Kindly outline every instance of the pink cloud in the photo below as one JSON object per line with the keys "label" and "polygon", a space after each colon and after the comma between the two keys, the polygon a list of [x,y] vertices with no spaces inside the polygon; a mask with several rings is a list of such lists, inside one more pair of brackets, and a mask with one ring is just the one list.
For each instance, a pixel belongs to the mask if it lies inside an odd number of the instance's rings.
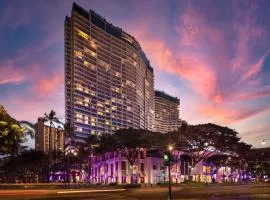
{"label": "pink cloud", "polygon": [[64,81],[63,74],[55,74],[54,76],[50,77],[46,77],[46,79],[44,79],[44,78],[38,81],[36,87],[35,85],[35,89],[36,93],[45,95],[45,96],[49,94],[47,93],[52,93],[56,91],[60,88],[63,88]]}
{"label": "pink cloud", "polygon": [[[250,17],[246,12],[240,13],[243,18],[244,22],[240,23],[234,20],[224,29],[217,26],[210,25],[203,15],[190,8],[181,13],[178,25],[175,26],[179,39],[174,42],[179,44],[173,48],[163,39],[157,36],[153,36],[148,26],[150,19],[140,21],[136,27],[131,30],[139,41],[150,60],[153,66],[164,72],[174,75],[189,83],[202,103],[194,105],[198,115],[203,116],[205,120],[216,120],[222,123],[230,123],[243,120],[263,112],[270,108],[266,106],[257,108],[247,109],[238,104],[234,104],[235,101],[245,101],[254,100],[268,96],[270,91],[266,88],[260,88],[260,79],[250,79],[260,73],[265,59],[269,53],[269,49],[259,59],[251,58],[252,50],[250,44],[254,39],[261,43],[265,37],[265,32],[264,27],[257,25],[252,12],[248,10]],[[163,24],[161,19],[159,25],[166,30],[171,31],[167,24]],[[228,34],[235,33],[234,42],[228,41]],[[189,113],[184,115],[191,116]],[[254,66],[250,63],[256,63]]]}
{"label": "pink cloud", "polygon": [[214,121],[215,122],[219,123],[232,124],[230,123],[241,121],[250,117],[261,113],[270,110],[270,105],[266,106],[263,106],[255,108],[237,108],[226,106],[218,106],[218,107],[214,105],[206,105],[199,107],[197,111],[201,114],[204,113],[204,116]]}
{"label": "pink cloud", "polygon": [[19,83],[25,80],[25,76],[23,75],[12,67],[7,66],[5,67],[0,67],[0,85],[9,84]]}
{"label": "pink cloud", "polygon": [[254,66],[250,67],[250,68],[247,72],[247,73],[243,75],[243,79],[246,80],[251,78],[260,72],[263,66],[264,62],[270,51],[269,49],[257,62]]}

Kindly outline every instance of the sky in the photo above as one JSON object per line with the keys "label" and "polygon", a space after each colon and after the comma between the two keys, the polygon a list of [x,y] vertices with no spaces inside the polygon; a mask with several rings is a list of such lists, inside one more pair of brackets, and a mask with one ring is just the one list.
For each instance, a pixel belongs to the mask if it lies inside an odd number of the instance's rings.
{"label": "sky", "polygon": [[[154,70],[155,80],[155,89],[162,90],[169,94],[180,98],[180,118],[191,124],[206,123],[210,122],[229,127],[238,131],[242,140],[257,147],[262,147],[261,141],[270,137],[270,1],[228,0],[211,1],[205,0],[196,1],[180,0],[171,1],[163,0],[136,0],[132,1],[122,0],[80,0],[74,1],[86,9],[92,9],[112,23],[135,37],[141,45]],[[0,102],[12,116],[19,120],[25,120],[36,121],[38,117],[51,110],[55,110],[60,119],[64,120],[64,20],[66,15],[70,15],[73,1],[65,0],[1,0],[0,5]]]}

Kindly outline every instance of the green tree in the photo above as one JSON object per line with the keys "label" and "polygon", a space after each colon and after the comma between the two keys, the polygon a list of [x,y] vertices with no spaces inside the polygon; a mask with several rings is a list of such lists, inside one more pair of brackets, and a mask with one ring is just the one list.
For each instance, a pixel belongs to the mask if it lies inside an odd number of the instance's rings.
{"label": "green tree", "polygon": [[[237,132],[227,127],[223,127],[215,124],[207,123],[209,124],[189,125],[186,130],[183,134],[184,142],[184,147],[185,145],[184,151],[189,154],[192,158],[192,167],[195,167],[200,161],[205,160],[210,156],[216,154],[224,155],[229,154],[233,155],[237,153],[241,145],[246,145],[245,143],[241,142]],[[181,145],[183,145],[183,141],[182,143]]]}
{"label": "green tree", "polygon": [[0,105],[0,155],[9,155],[13,156],[17,154],[23,148],[22,144],[27,141],[25,137],[27,133],[25,128],[21,127],[19,122],[10,116],[7,112],[4,107]]}
{"label": "green tree", "polygon": [[47,176],[45,172],[48,157],[43,152],[39,151],[31,150],[27,150],[16,156],[11,159],[4,165],[3,170],[5,170],[6,177],[9,182],[14,182],[15,180],[21,182],[37,182],[46,180]]}

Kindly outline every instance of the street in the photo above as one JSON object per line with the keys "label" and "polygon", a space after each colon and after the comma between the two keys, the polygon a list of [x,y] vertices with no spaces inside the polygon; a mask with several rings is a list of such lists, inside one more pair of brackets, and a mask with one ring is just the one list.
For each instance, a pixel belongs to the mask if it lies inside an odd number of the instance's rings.
{"label": "street", "polygon": [[[158,187],[143,189],[145,188],[137,189],[114,189],[109,187],[106,189],[88,189],[58,190],[51,190],[47,189],[39,190],[0,190],[0,199],[11,200],[31,200],[51,199],[64,200],[82,199],[86,200],[88,199],[95,200],[107,200],[105,199],[119,200],[123,199],[130,200],[164,200],[168,199],[168,191],[166,187]],[[192,185],[173,187],[172,199],[178,200],[182,199],[193,200],[204,200],[208,199],[215,200],[228,200],[235,199],[239,200],[266,199],[270,199],[270,184],[254,184],[252,185],[236,185],[232,186],[212,185]]]}

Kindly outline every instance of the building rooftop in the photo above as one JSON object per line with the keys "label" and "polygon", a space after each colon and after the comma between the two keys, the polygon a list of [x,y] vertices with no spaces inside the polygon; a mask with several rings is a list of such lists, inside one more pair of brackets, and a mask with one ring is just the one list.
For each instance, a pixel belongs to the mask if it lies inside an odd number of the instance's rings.
{"label": "building rooftop", "polygon": [[87,19],[89,20],[90,14],[91,16],[91,22],[108,33],[127,43],[132,46],[138,51],[140,55],[147,67],[151,72],[153,72],[153,68],[150,65],[150,63],[146,56],[141,47],[135,38],[129,34],[125,32],[120,28],[109,23],[106,19],[90,9],[89,12],[76,3],[74,1],[72,9],[79,13]]}
{"label": "building rooftop", "polygon": [[155,96],[166,99],[166,100],[179,104],[180,103],[180,99],[176,97],[174,97],[170,95],[165,93],[166,92],[155,90]]}

